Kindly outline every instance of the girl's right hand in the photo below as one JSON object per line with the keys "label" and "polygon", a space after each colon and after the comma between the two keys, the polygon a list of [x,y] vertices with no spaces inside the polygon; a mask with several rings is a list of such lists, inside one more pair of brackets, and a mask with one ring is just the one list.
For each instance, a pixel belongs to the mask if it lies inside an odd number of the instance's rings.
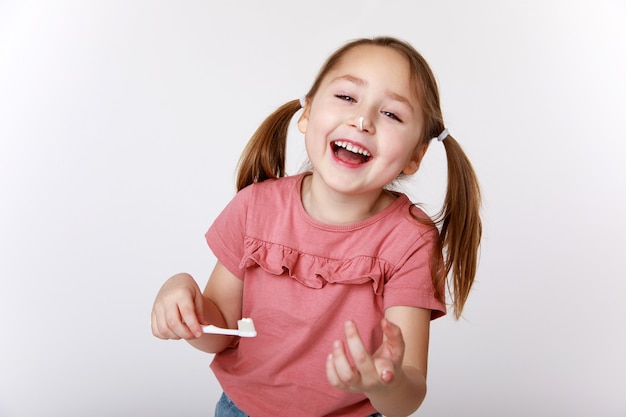
{"label": "girl's right hand", "polygon": [[151,326],[153,335],[161,339],[195,339],[203,335],[200,320],[203,316],[204,297],[199,287],[191,275],[185,273],[181,273],[173,276],[166,281],[159,291],[154,303],[151,315]]}

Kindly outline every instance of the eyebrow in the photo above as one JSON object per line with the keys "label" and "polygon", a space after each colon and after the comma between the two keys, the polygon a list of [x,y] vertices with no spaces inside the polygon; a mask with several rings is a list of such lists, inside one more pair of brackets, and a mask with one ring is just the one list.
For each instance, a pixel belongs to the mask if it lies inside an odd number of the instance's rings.
{"label": "eyebrow", "polygon": [[[360,86],[366,85],[367,83],[366,81],[360,78],[350,75],[343,75],[335,77],[330,81],[332,82],[346,80]],[[404,103],[412,110],[414,110],[412,105],[410,101],[404,96],[394,92],[387,90],[384,93],[394,100]]]}

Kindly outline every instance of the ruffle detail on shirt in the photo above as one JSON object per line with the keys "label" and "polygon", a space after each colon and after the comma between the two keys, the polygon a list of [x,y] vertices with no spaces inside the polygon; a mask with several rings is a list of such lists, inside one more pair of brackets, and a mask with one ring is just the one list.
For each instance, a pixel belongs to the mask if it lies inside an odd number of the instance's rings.
{"label": "ruffle detail on shirt", "polygon": [[285,274],[303,285],[315,289],[322,289],[327,283],[354,284],[362,284],[371,282],[374,292],[379,295],[382,293],[385,280],[392,268],[382,260],[366,256],[349,259],[333,259],[316,256],[300,252],[294,249],[277,244],[246,237],[244,255],[239,265],[242,270],[257,266],[271,274],[279,276]]}

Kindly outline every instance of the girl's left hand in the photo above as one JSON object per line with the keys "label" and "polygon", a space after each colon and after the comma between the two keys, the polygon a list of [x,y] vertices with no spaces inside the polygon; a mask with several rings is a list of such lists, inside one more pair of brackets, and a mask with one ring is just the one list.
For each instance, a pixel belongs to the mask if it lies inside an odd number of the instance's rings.
{"label": "girl's left hand", "polygon": [[334,342],[332,352],[328,357],[326,364],[327,378],[332,386],[350,392],[361,392],[365,393],[387,388],[395,381],[402,371],[402,367],[405,345],[400,328],[384,318],[381,324],[383,332],[383,342],[374,354],[370,356],[363,343],[355,323],[351,320],[345,323],[345,329],[347,346],[354,363],[354,367],[350,362],[343,343],[339,340]]}

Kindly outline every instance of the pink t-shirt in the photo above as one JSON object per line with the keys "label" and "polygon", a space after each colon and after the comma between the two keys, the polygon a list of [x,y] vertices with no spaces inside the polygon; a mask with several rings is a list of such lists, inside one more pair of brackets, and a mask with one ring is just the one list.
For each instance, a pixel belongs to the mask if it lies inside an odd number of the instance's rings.
{"label": "pink t-shirt", "polygon": [[329,385],[325,373],[325,362],[335,339],[345,339],[343,325],[346,320],[353,318],[369,351],[374,352],[382,342],[380,323],[386,308],[393,306],[414,306],[432,310],[432,319],[445,314],[445,305],[436,297],[430,271],[430,256],[438,236],[437,229],[417,222],[410,214],[425,216],[403,193],[389,206],[372,217],[354,224],[337,226],[320,223],[306,213],[301,202],[300,191],[304,174],[254,184],[240,191],[218,217],[206,234],[207,242],[221,263],[244,282],[242,316],[253,318],[258,335],[254,338],[242,338],[236,346],[216,354],[211,366],[223,389],[241,410],[252,417],[275,416],[345,416],[364,417],[376,411],[365,395],[344,392]]}

